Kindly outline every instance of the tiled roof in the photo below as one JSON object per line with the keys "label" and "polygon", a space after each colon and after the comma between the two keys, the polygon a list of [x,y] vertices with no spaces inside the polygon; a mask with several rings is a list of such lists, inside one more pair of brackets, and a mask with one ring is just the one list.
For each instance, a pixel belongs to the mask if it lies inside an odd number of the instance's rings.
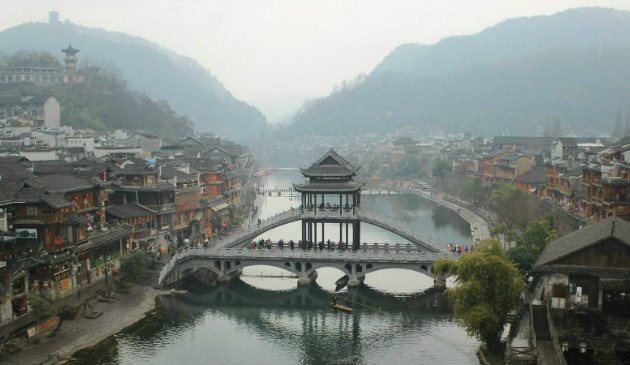
{"label": "tiled roof", "polygon": [[537,146],[541,145],[550,148],[551,144],[555,139],[555,137],[548,137],[514,136],[495,136],[493,139],[493,143],[496,145],[522,145]]}
{"label": "tiled roof", "polygon": [[33,173],[39,176],[46,174],[59,174],[64,173],[68,174],[73,172],[74,170],[71,164],[64,160],[52,160],[48,161],[33,161]]}
{"label": "tiled roof", "polygon": [[312,165],[306,169],[299,169],[304,176],[342,176],[355,175],[358,170],[358,168],[354,166],[348,161],[331,149]]}
{"label": "tiled roof", "polygon": [[498,157],[504,154],[510,153],[513,150],[506,148],[501,148],[501,149],[484,153],[484,158],[491,158]]}
{"label": "tiled roof", "polygon": [[392,144],[397,145],[415,145],[417,142],[413,139],[409,137],[401,137],[396,140],[392,142]]}
{"label": "tiled roof", "polygon": [[520,176],[520,180],[522,183],[535,184],[544,184],[547,182],[546,171],[545,167],[536,167],[531,170],[525,173]]}
{"label": "tiled roof", "polygon": [[21,187],[16,193],[13,198],[16,202],[35,203],[40,202],[46,190],[38,188]]}
{"label": "tiled roof", "polygon": [[518,160],[519,158],[526,157],[521,154],[511,153],[507,155],[499,158],[499,160]]}
{"label": "tiled roof", "polygon": [[630,223],[616,216],[614,216],[588,226],[551,242],[547,246],[536,262],[535,266],[547,265],[552,264],[560,259],[607,239],[614,238],[625,245],[630,246]]}
{"label": "tiled roof", "polygon": [[145,217],[154,213],[150,210],[133,202],[131,203],[123,204],[106,207],[106,213],[120,219],[126,219],[136,217]]}
{"label": "tiled roof", "polygon": [[21,189],[21,185],[14,182],[8,181],[0,181],[0,202],[8,202],[13,201],[17,193]]}
{"label": "tiled roof", "polygon": [[149,166],[145,164],[128,164],[122,169],[116,172],[116,175],[124,176],[125,175],[146,175],[157,174],[159,171],[157,167],[153,167]]}
{"label": "tiled roof", "polygon": [[73,212],[67,214],[65,224],[70,225],[81,225],[85,224],[90,223],[90,220],[86,217],[75,212]]}
{"label": "tiled roof", "polygon": [[65,200],[62,194],[43,194],[41,199],[47,204],[52,207],[54,208],[61,209],[59,208],[69,207],[73,205],[72,202]]}
{"label": "tiled roof", "polygon": [[197,176],[193,174],[189,174],[179,170],[170,166],[162,166],[161,169],[161,177],[164,179],[173,179],[176,175],[178,180],[179,181],[185,181],[196,180]]}
{"label": "tiled roof", "polygon": [[34,175],[30,169],[30,162],[27,160],[12,158],[0,158],[0,173],[1,181],[20,181],[34,177]]}
{"label": "tiled roof", "polygon": [[27,180],[25,183],[26,186],[35,188],[44,189],[52,193],[59,192],[67,192],[72,191],[85,190],[93,188],[93,185],[84,179],[76,176],[65,174],[51,174]]}

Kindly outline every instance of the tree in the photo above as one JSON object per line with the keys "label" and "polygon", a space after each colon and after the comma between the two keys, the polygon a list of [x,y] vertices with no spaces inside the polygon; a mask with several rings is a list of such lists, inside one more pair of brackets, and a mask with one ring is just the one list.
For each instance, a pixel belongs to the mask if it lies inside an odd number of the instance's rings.
{"label": "tree", "polygon": [[459,325],[466,329],[468,334],[476,337],[484,342],[491,351],[497,351],[500,343],[500,338],[506,319],[506,315],[518,302],[522,289],[523,278],[514,265],[509,261],[500,243],[492,238],[476,243],[475,251],[464,254],[459,261],[450,263],[446,260],[441,260],[438,265],[437,271],[447,267],[456,277],[457,286],[446,290],[447,296],[455,301],[454,310],[454,316]]}
{"label": "tree", "polygon": [[141,278],[145,273],[151,261],[151,260],[147,252],[142,250],[137,250],[123,256],[120,260],[120,271],[123,278],[128,281],[132,282],[137,280]]}
{"label": "tree", "polygon": [[516,265],[518,269],[522,274],[526,275],[531,271],[533,266],[538,258],[539,255],[536,255],[533,250],[524,246],[520,246],[516,245],[518,246],[512,248],[507,251],[507,255],[508,259]]}
{"label": "tree", "polygon": [[491,236],[496,237],[499,235],[503,235],[508,242],[515,242],[519,240],[520,238],[519,233],[515,230],[508,227],[504,222],[493,227],[490,231]]}
{"label": "tree", "polygon": [[552,227],[551,216],[546,216],[539,220],[529,222],[523,232],[520,242],[516,243],[531,249],[538,257],[550,241],[556,238],[556,232]]}
{"label": "tree", "polygon": [[46,298],[33,294],[28,294],[28,303],[31,308],[32,314],[38,319],[42,319],[50,316],[55,313],[51,305],[51,301]]}
{"label": "tree", "polygon": [[39,51],[20,51],[6,58],[6,65],[10,67],[60,67],[58,59],[55,55],[43,50]]}
{"label": "tree", "polygon": [[468,180],[463,184],[460,194],[461,198],[466,199],[471,199],[478,200],[481,195],[482,182],[480,177],[475,177]]}
{"label": "tree", "polygon": [[443,158],[439,157],[438,157],[435,162],[432,171],[434,176],[443,178],[445,176],[445,172],[451,170],[451,165],[449,161]]}
{"label": "tree", "polygon": [[510,224],[516,224],[521,212],[521,208],[524,206],[526,197],[523,190],[509,185],[500,185],[493,188],[490,199],[490,205]]}
{"label": "tree", "polygon": [[411,155],[406,157],[397,164],[397,174],[404,176],[413,175],[417,175],[420,168],[420,163],[416,156]]}
{"label": "tree", "polygon": [[[548,215],[538,220],[529,222],[520,236],[514,231],[508,231],[517,243],[516,247],[511,248],[507,253],[509,259],[516,264],[518,268],[522,273],[527,274],[531,271],[535,262],[549,242],[556,238],[556,233],[553,227],[552,217]],[[493,234],[499,225],[490,232]]]}

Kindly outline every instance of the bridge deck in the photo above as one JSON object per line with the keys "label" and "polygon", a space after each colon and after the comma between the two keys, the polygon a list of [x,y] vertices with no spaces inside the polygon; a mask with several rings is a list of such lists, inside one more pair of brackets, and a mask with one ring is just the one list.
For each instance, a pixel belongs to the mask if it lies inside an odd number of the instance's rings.
{"label": "bridge deck", "polygon": [[381,249],[375,250],[372,248],[365,250],[361,249],[357,251],[347,250],[321,250],[259,249],[233,248],[189,248],[173,256],[177,259],[184,259],[188,257],[197,257],[223,259],[245,259],[267,261],[280,261],[288,259],[303,259],[306,261],[344,261],[371,262],[390,263],[394,262],[405,263],[430,263],[441,257],[449,257],[454,259],[458,259],[460,255],[449,253],[435,253],[400,250],[396,251],[392,249],[387,250]]}

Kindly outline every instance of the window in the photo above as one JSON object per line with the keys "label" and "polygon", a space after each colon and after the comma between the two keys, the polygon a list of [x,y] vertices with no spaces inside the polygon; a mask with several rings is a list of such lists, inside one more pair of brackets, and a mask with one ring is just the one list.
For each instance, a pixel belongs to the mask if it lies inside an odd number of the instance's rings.
{"label": "window", "polygon": [[27,215],[31,216],[35,216],[39,215],[39,212],[38,207],[30,206],[28,206],[27,209]]}

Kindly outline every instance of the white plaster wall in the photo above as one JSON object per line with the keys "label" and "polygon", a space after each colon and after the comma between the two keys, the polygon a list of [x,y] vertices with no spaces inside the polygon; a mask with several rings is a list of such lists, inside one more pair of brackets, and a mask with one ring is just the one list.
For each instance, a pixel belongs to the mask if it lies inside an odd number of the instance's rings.
{"label": "white plaster wall", "polygon": [[44,106],[44,128],[59,128],[60,124],[60,107],[59,103],[55,97],[50,97],[45,101]]}

